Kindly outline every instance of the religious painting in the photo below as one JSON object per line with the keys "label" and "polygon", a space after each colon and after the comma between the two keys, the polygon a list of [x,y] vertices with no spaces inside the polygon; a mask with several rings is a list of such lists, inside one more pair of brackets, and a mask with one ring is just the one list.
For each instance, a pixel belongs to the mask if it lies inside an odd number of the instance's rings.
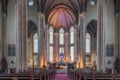
{"label": "religious painting", "polygon": [[112,44],[108,44],[106,47],[106,56],[111,57],[114,55],[114,45]]}
{"label": "religious painting", "polygon": [[15,56],[15,45],[13,44],[8,44],[8,56]]}

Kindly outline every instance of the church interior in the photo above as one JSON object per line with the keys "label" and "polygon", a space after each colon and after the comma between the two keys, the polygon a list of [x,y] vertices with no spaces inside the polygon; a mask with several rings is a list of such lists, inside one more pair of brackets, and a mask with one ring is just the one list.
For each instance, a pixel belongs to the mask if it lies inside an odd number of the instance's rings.
{"label": "church interior", "polygon": [[0,0],[0,80],[120,80],[120,31],[119,33],[120,27],[120,0]]}

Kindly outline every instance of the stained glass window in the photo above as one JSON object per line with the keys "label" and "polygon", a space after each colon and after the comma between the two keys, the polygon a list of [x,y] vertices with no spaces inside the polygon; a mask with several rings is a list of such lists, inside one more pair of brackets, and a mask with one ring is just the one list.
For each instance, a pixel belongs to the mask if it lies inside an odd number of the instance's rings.
{"label": "stained glass window", "polygon": [[74,60],[74,27],[71,27],[70,30],[70,45],[71,43],[70,50],[70,54],[71,62],[75,61]]}
{"label": "stained glass window", "polygon": [[88,33],[86,33],[86,53],[90,53],[91,51],[91,35]]}
{"label": "stained glass window", "polygon": [[73,44],[74,42],[74,29],[75,28],[71,27],[70,32],[70,43]]}
{"label": "stained glass window", "polygon": [[71,62],[75,61],[74,60],[74,46],[71,46],[70,49],[70,54]]}
{"label": "stained glass window", "polygon": [[33,38],[33,49],[34,53],[38,53],[38,34],[36,33],[34,33]]}
{"label": "stained glass window", "polygon": [[49,59],[52,64],[53,61],[53,33],[54,35],[53,31],[54,32],[52,27],[50,27],[49,32],[49,45],[50,43],[49,48]]}
{"label": "stained glass window", "polygon": [[52,61],[53,63],[53,46],[50,46],[49,50],[50,54],[49,53],[50,57],[49,59],[51,63]]}
{"label": "stained glass window", "polygon": [[60,47],[60,51],[59,49],[60,54],[63,53],[64,53],[64,47]]}
{"label": "stained glass window", "polygon": [[59,42],[60,46],[59,51],[60,55],[61,53],[64,54],[64,46],[63,48],[64,42],[64,29],[62,27],[59,31]]}
{"label": "stained glass window", "polygon": [[59,42],[60,44],[64,44],[64,30],[61,28],[59,31],[60,36],[59,37]]}
{"label": "stained glass window", "polygon": [[49,32],[49,43],[52,44],[53,44],[53,29],[54,28],[50,27]]}

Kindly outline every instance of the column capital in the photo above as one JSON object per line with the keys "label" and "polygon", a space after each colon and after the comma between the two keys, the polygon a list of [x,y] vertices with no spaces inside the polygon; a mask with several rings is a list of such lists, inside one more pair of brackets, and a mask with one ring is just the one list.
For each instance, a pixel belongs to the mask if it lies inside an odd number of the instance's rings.
{"label": "column capital", "polygon": [[39,11],[38,15],[40,18],[45,19],[45,14],[40,12]]}
{"label": "column capital", "polygon": [[79,18],[81,18],[85,17],[86,13],[84,12],[80,13],[79,14]]}

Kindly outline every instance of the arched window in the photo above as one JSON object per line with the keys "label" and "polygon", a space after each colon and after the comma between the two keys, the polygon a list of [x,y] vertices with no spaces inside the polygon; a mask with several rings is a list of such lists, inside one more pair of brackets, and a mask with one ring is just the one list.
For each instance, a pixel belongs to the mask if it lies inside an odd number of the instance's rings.
{"label": "arched window", "polygon": [[90,33],[86,33],[86,53],[90,53],[91,51],[91,37]]}
{"label": "arched window", "polygon": [[59,38],[59,43],[60,47],[59,50],[60,54],[64,54],[64,45],[63,47],[64,43],[64,29],[62,27],[59,31],[59,35],[60,33]]}
{"label": "arched window", "polygon": [[62,27],[59,31],[60,35],[59,37],[59,41],[60,45],[64,44],[64,31]]}
{"label": "arched window", "polygon": [[50,27],[49,32],[49,43],[52,44],[53,44],[53,29],[54,28]]}
{"label": "arched window", "polygon": [[54,28],[50,27],[49,32],[49,60],[52,64],[53,62],[53,29]]}
{"label": "arched window", "polygon": [[62,53],[64,53],[64,47],[60,47],[60,48],[59,52]]}
{"label": "arched window", "polygon": [[33,38],[33,51],[34,53],[38,53],[38,34],[36,33],[34,33]]}
{"label": "arched window", "polygon": [[70,58],[71,62],[74,62],[74,27],[71,27],[70,30]]}
{"label": "arched window", "polygon": [[37,67],[38,63],[37,65],[37,60],[38,56],[36,55],[38,52],[38,36],[37,32],[33,34],[33,63],[34,67]]}

